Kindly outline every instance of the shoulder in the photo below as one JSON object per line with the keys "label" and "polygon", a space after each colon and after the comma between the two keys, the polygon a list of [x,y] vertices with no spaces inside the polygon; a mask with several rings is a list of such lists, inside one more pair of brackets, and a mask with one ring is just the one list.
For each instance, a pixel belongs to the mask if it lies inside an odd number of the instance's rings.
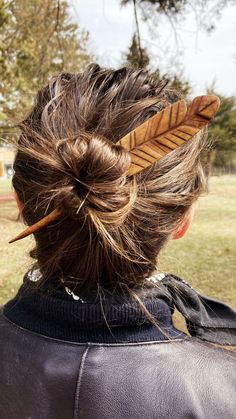
{"label": "shoulder", "polygon": [[[92,346],[88,348],[81,378],[81,399],[88,410],[88,418],[94,411],[101,412],[102,418],[116,417],[116,412],[122,410],[126,401],[126,414],[120,417],[150,418],[154,417],[163,418],[176,418],[191,417],[209,419],[233,418],[236,407],[236,379],[235,374],[236,356],[233,352],[215,347],[192,338],[177,341],[141,343],[126,345],[114,345]],[[106,396],[102,406],[100,399],[96,397],[100,388],[106,389]],[[89,407],[89,401],[93,397],[94,405]],[[103,412],[108,410],[111,416],[105,416]]]}
{"label": "shoulder", "polygon": [[[218,369],[236,367],[236,353],[227,349],[222,348],[207,342],[201,341],[199,338],[187,337],[183,339],[166,340],[162,341],[116,344],[91,344],[88,349],[90,359],[94,359],[98,362],[105,362],[113,368],[113,364],[122,360],[125,367],[127,362],[135,359],[139,369],[149,364],[157,367],[165,364],[163,370],[166,374],[167,368],[175,372],[179,369],[181,371],[187,369],[190,373],[198,367],[203,367],[207,370],[219,368]],[[109,359],[113,359],[113,363],[108,364]],[[130,366],[132,367],[134,360]]]}

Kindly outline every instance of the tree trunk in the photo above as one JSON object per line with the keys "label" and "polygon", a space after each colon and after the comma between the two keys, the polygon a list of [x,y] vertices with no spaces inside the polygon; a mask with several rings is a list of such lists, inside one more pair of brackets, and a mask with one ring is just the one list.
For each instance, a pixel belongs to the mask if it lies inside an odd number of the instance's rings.
{"label": "tree trunk", "polygon": [[136,27],[137,39],[139,51],[139,67],[142,67],[143,65],[143,53],[141,44],[141,40],[139,24],[138,18],[137,7],[136,0],[133,0],[133,2],[134,14]]}

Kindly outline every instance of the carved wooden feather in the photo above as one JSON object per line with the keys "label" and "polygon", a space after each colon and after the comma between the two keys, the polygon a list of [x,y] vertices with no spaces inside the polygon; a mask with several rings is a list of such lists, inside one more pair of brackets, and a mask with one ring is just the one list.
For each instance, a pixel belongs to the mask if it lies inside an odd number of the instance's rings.
{"label": "carved wooden feather", "polygon": [[[214,96],[200,96],[195,98],[188,107],[183,99],[169,106],[146,121],[116,143],[121,145],[131,153],[131,165],[126,175],[133,175],[145,169],[162,157],[192,138],[195,135],[213,118],[219,107],[220,101],[218,97]],[[60,210],[56,208],[48,215],[31,226],[30,226],[20,234],[8,243],[12,243],[25,237],[39,230],[58,218],[61,214]]]}
{"label": "carved wooden feather", "polygon": [[132,162],[127,174],[133,175],[145,169],[163,156],[167,154],[189,140],[201,130],[213,118],[219,107],[221,101],[215,96],[199,96],[194,99],[191,104],[187,107],[186,102],[181,100],[169,106],[146,121],[116,143],[121,145],[131,153],[131,158]]}

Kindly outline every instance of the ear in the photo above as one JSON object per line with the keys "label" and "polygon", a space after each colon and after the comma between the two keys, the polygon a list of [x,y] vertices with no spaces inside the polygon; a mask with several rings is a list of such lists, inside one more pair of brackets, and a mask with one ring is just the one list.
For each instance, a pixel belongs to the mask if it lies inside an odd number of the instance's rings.
{"label": "ear", "polygon": [[16,192],[15,190],[14,192],[14,196],[19,210],[20,214],[22,213],[24,206],[17,193]]}
{"label": "ear", "polygon": [[180,238],[184,237],[184,236],[188,230],[192,222],[194,214],[194,208],[192,205],[190,209],[187,213],[181,226],[175,231],[174,232],[171,237],[172,240],[180,239]]}

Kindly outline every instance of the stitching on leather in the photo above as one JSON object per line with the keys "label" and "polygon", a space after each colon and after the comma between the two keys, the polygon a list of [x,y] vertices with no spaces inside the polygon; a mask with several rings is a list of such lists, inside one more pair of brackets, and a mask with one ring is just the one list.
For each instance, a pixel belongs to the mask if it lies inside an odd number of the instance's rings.
{"label": "stitching on leather", "polygon": [[75,395],[74,414],[74,419],[78,419],[79,417],[79,401],[81,384],[83,372],[85,361],[89,348],[89,346],[87,346],[82,356],[79,370],[77,382]]}

